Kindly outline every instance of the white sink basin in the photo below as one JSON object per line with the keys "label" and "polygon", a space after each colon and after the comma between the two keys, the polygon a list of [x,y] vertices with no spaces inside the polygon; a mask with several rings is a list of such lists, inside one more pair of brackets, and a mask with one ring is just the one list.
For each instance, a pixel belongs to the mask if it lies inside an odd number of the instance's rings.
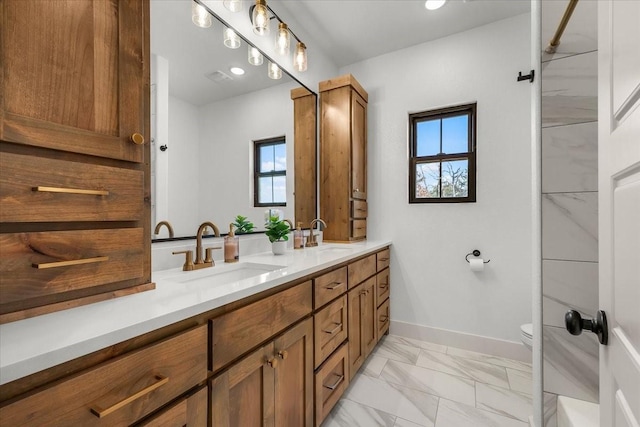
{"label": "white sink basin", "polygon": [[248,263],[240,262],[242,263],[217,265],[216,266],[190,272],[185,272],[172,278],[176,282],[186,284],[205,284],[211,286],[226,284],[235,282],[269,273],[284,268],[280,265],[265,264],[246,262]]}

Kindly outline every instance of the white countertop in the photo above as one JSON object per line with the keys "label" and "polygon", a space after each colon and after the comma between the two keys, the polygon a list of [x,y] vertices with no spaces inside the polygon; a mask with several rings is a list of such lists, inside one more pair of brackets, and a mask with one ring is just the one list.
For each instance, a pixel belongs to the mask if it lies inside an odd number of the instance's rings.
{"label": "white countertop", "polygon": [[[270,252],[243,257],[238,264],[217,263],[215,267],[189,272],[173,269],[152,273],[157,289],[1,325],[0,326],[0,384],[4,384],[31,374],[216,308],[316,272],[391,244],[391,241],[367,241],[347,244],[324,244],[315,248],[306,248],[302,250],[288,250],[284,255],[274,256]],[[236,279],[242,272],[237,269],[247,263],[246,267],[255,267],[254,272],[260,273],[259,269],[264,267],[266,272],[244,279]],[[203,277],[214,275],[212,281]]]}

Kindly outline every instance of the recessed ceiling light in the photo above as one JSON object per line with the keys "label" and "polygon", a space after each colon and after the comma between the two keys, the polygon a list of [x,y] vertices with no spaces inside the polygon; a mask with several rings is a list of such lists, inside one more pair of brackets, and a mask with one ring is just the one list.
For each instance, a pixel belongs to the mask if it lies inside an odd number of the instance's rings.
{"label": "recessed ceiling light", "polygon": [[241,75],[245,74],[245,70],[239,67],[230,67],[230,72],[236,75]]}
{"label": "recessed ceiling light", "polygon": [[434,10],[438,9],[443,6],[446,2],[446,0],[426,0],[425,4],[425,8],[429,10]]}

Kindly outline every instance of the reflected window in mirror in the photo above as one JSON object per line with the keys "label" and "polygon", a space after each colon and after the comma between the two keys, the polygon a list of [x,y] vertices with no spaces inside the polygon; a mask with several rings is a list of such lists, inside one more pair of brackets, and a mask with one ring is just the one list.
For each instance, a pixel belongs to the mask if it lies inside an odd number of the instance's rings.
{"label": "reflected window in mirror", "polygon": [[285,136],[272,138],[254,141],[254,205],[257,207],[268,206],[286,206],[286,145]]}

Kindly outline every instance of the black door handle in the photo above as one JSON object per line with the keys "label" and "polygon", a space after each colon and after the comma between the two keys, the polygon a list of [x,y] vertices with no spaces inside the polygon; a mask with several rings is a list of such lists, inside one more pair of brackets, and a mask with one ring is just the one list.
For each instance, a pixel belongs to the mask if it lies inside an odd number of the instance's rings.
{"label": "black door handle", "polygon": [[569,310],[565,315],[565,325],[567,330],[573,335],[580,335],[584,329],[591,331],[597,335],[599,342],[603,345],[608,345],[608,327],[606,315],[604,311],[598,310],[595,319],[587,320],[589,319],[583,319],[578,311],[574,310]]}

